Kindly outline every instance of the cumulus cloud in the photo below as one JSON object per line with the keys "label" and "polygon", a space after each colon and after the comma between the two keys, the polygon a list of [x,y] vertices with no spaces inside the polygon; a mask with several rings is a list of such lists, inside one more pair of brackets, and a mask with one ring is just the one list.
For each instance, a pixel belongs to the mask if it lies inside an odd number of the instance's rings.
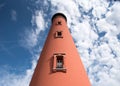
{"label": "cumulus cloud", "polygon": [[[80,11],[79,13],[78,5],[76,3],[75,4],[73,0],[70,0],[66,3],[64,3],[64,0],[56,0],[58,1],[54,0],[51,0],[52,8],[58,8],[56,9],[52,9],[52,14],[57,13],[55,12],[60,12],[64,13],[67,17],[68,23],[69,28],[71,24],[71,22],[77,22],[74,20],[77,19],[79,21],[78,17],[79,19],[81,15]],[[68,6],[68,4],[69,4],[69,5]],[[75,18],[75,17],[76,17],[77,18]]]}
{"label": "cumulus cloud", "polygon": [[36,32],[37,36],[40,32],[41,31],[45,30],[45,26],[44,15],[42,11],[36,11],[34,17],[33,15],[32,24],[37,26]]}
{"label": "cumulus cloud", "polygon": [[117,2],[115,3],[114,4],[110,9],[111,11],[107,13],[107,20],[106,18],[107,22],[109,22],[111,24],[116,25],[116,26],[119,30],[120,33],[120,18],[119,20],[120,16],[119,13],[120,15],[120,3]]}
{"label": "cumulus cloud", "polygon": [[[51,0],[51,3],[49,3],[51,7],[46,10],[42,10],[42,9],[36,11],[34,16],[33,14],[32,25],[36,28],[31,29],[30,31],[26,31],[25,34],[26,34],[24,39],[22,40],[26,41],[23,44],[27,45],[27,48],[33,48],[38,45],[39,39],[39,35],[41,31],[45,32],[46,23],[44,22],[50,23],[46,20],[51,20],[48,18],[45,20],[44,18],[47,14],[46,12],[52,11],[50,12],[51,16],[57,12],[61,12],[65,14],[67,16],[69,29],[70,29],[72,36],[75,41],[76,46],[80,54],[81,58],[86,70],[92,85],[93,86],[119,86],[120,84],[120,73],[119,75],[120,69],[120,50],[119,45],[120,47],[120,41],[117,36],[120,34],[120,20],[119,22],[120,16],[119,17],[120,11],[120,4],[119,2],[115,2],[112,4],[106,0],[78,0],[80,1],[72,0],[68,0],[65,4],[64,1],[58,0]],[[24,82],[26,84],[12,85],[13,86],[28,86],[33,70],[36,64],[36,60],[34,58],[33,66],[31,69],[27,70],[25,75],[21,79],[21,76],[15,77],[16,78],[11,81],[7,83],[10,83],[14,81]],[[45,6],[47,5],[49,1],[45,0],[44,2]],[[11,80],[11,78],[6,78],[2,80],[6,79]],[[6,84],[2,86],[11,86]],[[23,81],[28,80],[25,82]],[[37,4],[39,3],[38,1]]]}
{"label": "cumulus cloud", "polygon": [[37,11],[36,10],[35,15],[32,16],[32,21],[31,21],[33,28],[29,29],[30,30],[27,29],[23,35],[22,37],[23,37],[20,42],[22,45],[23,46],[29,50],[31,50],[32,47],[32,49],[37,46],[39,38],[41,32],[45,30],[45,23],[43,13],[41,11]]}

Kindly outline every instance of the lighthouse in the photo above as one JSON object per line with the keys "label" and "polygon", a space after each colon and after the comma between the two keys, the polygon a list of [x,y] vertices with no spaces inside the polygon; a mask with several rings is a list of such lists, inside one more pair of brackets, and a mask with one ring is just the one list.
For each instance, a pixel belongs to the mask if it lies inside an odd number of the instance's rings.
{"label": "lighthouse", "polygon": [[81,60],[78,52],[75,45],[69,30],[67,24],[67,19],[65,15],[61,13],[58,13],[54,14],[51,20],[51,25],[50,30],[49,32],[43,48],[39,59],[33,75],[29,86],[91,86],[88,77]]}

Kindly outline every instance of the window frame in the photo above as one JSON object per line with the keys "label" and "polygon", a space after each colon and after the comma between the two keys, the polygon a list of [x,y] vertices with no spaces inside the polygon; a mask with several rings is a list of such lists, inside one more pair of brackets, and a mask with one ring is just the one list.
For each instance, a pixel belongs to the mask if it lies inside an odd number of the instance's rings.
{"label": "window frame", "polygon": [[[66,72],[66,65],[65,62],[66,64],[65,57],[65,53],[55,53],[53,56],[53,72]],[[63,59],[63,63],[61,68],[57,68],[57,58],[61,56]]]}
{"label": "window frame", "polygon": [[[55,38],[63,38],[63,31],[56,31],[55,34]],[[60,36],[60,34],[61,34],[61,35]]]}

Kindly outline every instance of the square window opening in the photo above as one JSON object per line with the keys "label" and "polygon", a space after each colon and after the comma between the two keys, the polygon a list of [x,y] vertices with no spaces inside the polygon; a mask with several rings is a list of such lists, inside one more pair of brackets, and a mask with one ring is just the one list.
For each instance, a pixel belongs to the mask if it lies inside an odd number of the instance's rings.
{"label": "square window opening", "polygon": [[57,34],[60,38],[62,36],[62,32],[57,32]]}
{"label": "square window opening", "polygon": [[58,21],[57,23],[58,25],[62,25],[61,21]]}

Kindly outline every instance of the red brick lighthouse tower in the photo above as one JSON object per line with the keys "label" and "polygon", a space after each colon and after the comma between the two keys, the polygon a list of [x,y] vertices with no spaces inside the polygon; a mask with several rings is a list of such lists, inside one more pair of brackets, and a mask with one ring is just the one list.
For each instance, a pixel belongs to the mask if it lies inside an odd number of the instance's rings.
{"label": "red brick lighthouse tower", "polygon": [[50,30],[44,46],[39,59],[31,81],[30,84],[30,86],[91,86],[87,75],[81,60],[78,53],[71,35],[70,34],[69,30],[67,26],[67,19],[65,15],[61,13],[56,13],[52,18],[52,23],[51,28]]}

